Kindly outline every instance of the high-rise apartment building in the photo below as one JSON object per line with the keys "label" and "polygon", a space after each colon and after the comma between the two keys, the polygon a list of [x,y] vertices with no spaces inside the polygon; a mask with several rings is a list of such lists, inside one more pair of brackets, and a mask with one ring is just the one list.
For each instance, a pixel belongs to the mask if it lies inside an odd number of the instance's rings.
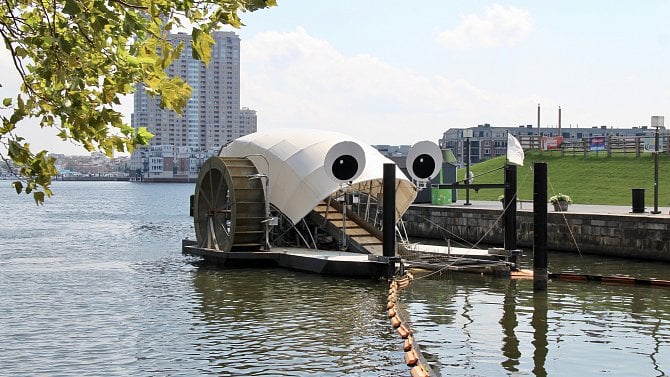
{"label": "high-rise apartment building", "polygon": [[[191,97],[180,115],[175,112],[161,109],[158,100],[148,95],[141,84],[137,86],[134,98],[134,112],[132,116],[132,123],[135,128],[143,126],[155,135],[150,142],[150,148],[155,151],[159,150],[205,152],[210,155],[216,153],[220,147],[237,138],[255,132],[257,128],[256,111],[240,107],[240,37],[233,32],[218,31],[213,33],[215,43],[212,48],[211,59],[208,65],[192,58],[191,44],[191,35],[184,33],[170,35],[173,44],[184,42],[184,48],[180,58],[175,60],[166,70],[170,77],[179,76],[187,82],[192,89]],[[154,167],[153,171],[147,171],[145,177],[160,176],[171,173],[174,169],[161,169]],[[143,172],[147,166],[146,161],[135,161],[135,166]],[[139,150],[134,159],[141,159],[142,154]],[[189,167],[191,173],[198,170]]]}

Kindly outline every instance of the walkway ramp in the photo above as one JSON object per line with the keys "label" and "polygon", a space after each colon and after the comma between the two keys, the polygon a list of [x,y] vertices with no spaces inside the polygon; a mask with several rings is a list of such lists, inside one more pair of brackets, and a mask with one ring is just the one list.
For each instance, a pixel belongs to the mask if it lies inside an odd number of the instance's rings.
{"label": "walkway ramp", "polygon": [[[354,252],[383,256],[382,232],[377,229],[354,213],[347,212],[346,226],[347,246],[347,251]],[[319,203],[308,216],[309,220],[335,239],[342,240],[343,218],[342,207],[340,203],[336,201],[330,201],[329,203],[323,202]]]}

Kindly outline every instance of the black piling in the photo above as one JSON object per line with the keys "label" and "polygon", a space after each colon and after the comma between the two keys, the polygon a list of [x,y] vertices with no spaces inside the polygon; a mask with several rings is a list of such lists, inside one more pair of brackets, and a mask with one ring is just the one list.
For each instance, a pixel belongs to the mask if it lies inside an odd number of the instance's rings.
{"label": "black piling", "polygon": [[387,278],[390,279],[394,276],[396,263],[400,262],[400,258],[396,257],[395,246],[395,214],[396,210],[395,195],[395,174],[396,164],[384,164],[383,169],[383,197],[382,202],[383,208],[382,225],[383,257],[387,259],[388,265]]}
{"label": "black piling", "polygon": [[383,256],[390,257],[395,257],[395,214],[396,210],[395,195],[395,174],[396,164],[384,164],[383,171],[383,224]]}
{"label": "black piling", "polygon": [[517,215],[517,198],[516,194],[517,190],[517,169],[516,165],[508,164],[505,169],[504,209],[505,207],[504,222],[504,248],[511,256],[511,262],[517,265],[517,225],[516,221]]}
{"label": "black piling", "polygon": [[534,223],[534,232],[533,247],[534,251],[533,264],[533,289],[536,291],[543,291],[547,289],[548,274],[547,265],[548,267],[547,250],[547,167],[546,163],[534,163],[534,188],[533,201]]}

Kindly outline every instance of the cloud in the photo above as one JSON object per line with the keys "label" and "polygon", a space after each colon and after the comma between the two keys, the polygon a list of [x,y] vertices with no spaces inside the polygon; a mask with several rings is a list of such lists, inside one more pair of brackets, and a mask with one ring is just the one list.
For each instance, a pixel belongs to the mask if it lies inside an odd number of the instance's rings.
{"label": "cloud", "polygon": [[446,47],[458,49],[487,48],[506,46],[512,47],[525,38],[533,29],[533,21],[529,12],[519,8],[495,4],[486,8],[483,15],[471,14],[461,18],[460,24],[453,29],[440,32],[437,37],[437,41]]}
{"label": "cloud", "polygon": [[326,41],[309,35],[302,27],[290,32],[264,32],[242,41],[241,62],[241,105],[258,110],[258,130],[286,127],[313,128],[345,132],[371,144],[408,144],[427,139],[437,141],[448,128],[471,126],[493,120],[517,119],[526,100],[499,96],[477,87],[462,79],[452,79],[439,75],[427,76],[411,70],[395,66],[368,54],[347,56]]}

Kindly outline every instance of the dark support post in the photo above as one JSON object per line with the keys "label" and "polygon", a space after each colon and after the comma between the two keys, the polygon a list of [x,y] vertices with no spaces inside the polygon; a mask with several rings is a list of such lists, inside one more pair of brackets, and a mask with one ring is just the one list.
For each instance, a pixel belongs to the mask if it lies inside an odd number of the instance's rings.
{"label": "dark support post", "polygon": [[533,200],[534,222],[534,234],[533,247],[534,251],[533,264],[533,287],[534,291],[547,290],[548,273],[547,268],[548,264],[547,255],[547,163],[534,163],[534,189]]}
{"label": "dark support post", "polygon": [[466,195],[466,201],[463,205],[471,205],[470,200],[470,166],[470,152],[471,154],[470,145],[470,138],[468,137],[467,136],[466,141],[467,158],[466,161],[466,175],[465,179]]}
{"label": "dark support post", "polygon": [[505,208],[504,223],[504,247],[507,252],[512,253],[511,262],[517,265],[517,256],[515,253],[517,249],[517,226],[516,222],[517,212],[517,198],[516,194],[517,190],[517,166],[509,163],[505,168],[505,178],[504,201]]}
{"label": "dark support post", "polygon": [[383,256],[390,257],[395,257],[395,214],[396,210],[395,195],[395,174],[396,164],[384,164],[383,169],[383,230]]}

